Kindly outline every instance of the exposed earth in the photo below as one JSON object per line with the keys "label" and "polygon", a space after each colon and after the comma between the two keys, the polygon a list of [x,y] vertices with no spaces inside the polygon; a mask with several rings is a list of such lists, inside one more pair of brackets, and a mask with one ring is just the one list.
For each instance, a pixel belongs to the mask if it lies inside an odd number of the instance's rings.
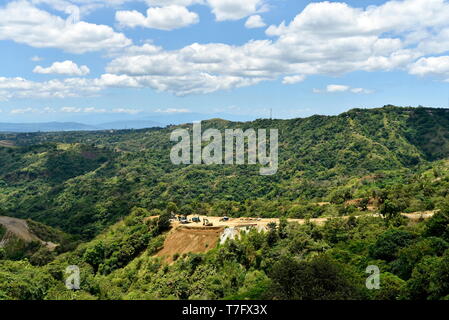
{"label": "exposed earth", "polygon": [[50,250],[54,250],[57,245],[51,242],[47,242],[40,239],[34,234],[30,230],[26,221],[25,220],[9,217],[4,216],[0,216],[0,225],[2,225],[6,228],[7,232],[1,240],[0,238],[0,247],[4,246],[6,243],[8,241],[14,236],[27,242],[31,242],[35,241],[40,242],[44,245]]}

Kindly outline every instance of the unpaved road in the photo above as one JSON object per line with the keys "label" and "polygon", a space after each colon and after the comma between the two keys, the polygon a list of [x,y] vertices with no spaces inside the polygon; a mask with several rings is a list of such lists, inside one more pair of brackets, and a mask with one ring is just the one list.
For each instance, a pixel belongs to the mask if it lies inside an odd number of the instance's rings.
{"label": "unpaved road", "polygon": [[[268,224],[273,222],[279,224],[279,218],[248,218],[244,217],[240,218],[231,218],[227,221],[220,221],[223,217],[215,217],[205,216],[191,215],[187,217],[189,221],[194,217],[200,217],[201,221],[200,223],[190,222],[192,223],[187,224],[188,226],[202,228],[203,226],[203,220],[206,219],[214,225],[212,226],[223,227],[242,227],[247,226],[266,227]],[[419,218],[427,219],[431,218],[435,213],[437,211],[426,211],[424,212],[418,212],[407,214],[402,214],[403,216],[408,218],[414,221],[421,219]],[[308,220],[304,219],[286,219],[290,222],[295,222],[303,225],[307,221],[321,225],[325,223],[326,221],[336,217],[323,217],[321,218],[313,218]],[[181,225],[177,220],[173,224],[174,227]],[[377,214],[367,214],[367,216],[380,216]],[[350,216],[344,216],[343,218],[348,219]]]}

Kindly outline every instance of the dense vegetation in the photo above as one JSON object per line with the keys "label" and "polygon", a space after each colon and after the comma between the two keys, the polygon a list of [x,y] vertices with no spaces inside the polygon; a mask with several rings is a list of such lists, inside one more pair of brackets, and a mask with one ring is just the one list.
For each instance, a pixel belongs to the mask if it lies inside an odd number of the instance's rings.
{"label": "dense vegetation", "polygon": [[[7,299],[384,299],[388,300],[405,299],[449,299],[449,210],[442,211],[426,222],[407,224],[405,220],[395,221],[369,216],[347,219],[337,218],[329,220],[323,227],[310,223],[302,225],[283,221],[277,226],[273,225],[267,233],[259,233],[254,230],[243,236],[241,240],[232,240],[204,254],[188,254],[174,257],[175,262],[168,266],[163,259],[152,256],[162,247],[164,235],[160,219],[143,219],[151,213],[143,209],[134,209],[126,219],[110,228],[94,240],[79,246],[76,250],[59,256],[52,262],[40,267],[33,266],[26,260],[15,262],[7,260],[0,261],[0,293]],[[64,287],[64,271],[68,265],[78,265],[81,271],[81,290],[73,292]],[[381,269],[379,290],[368,290],[364,284],[367,278],[366,269],[368,265],[376,265]]]}
{"label": "dense vegetation", "polygon": [[[39,248],[15,257],[0,248],[0,298],[23,299],[201,299],[449,299],[449,253],[449,109],[401,108],[387,106],[380,109],[366,110],[356,109],[337,116],[315,116],[304,119],[282,120],[261,120],[245,123],[235,123],[217,119],[202,123],[204,128],[279,128],[279,170],[275,176],[260,176],[256,166],[175,166],[170,163],[170,133],[176,128],[90,132],[17,134],[0,134],[0,140],[11,142],[12,146],[0,147],[0,214],[29,219],[30,227],[45,240],[62,244],[54,253]],[[162,247],[167,226],[167,213],[294,218],[333,217],[323,226],[288,223],[283,219],[267,233],[251,232],[238,241],[231,241],[206,253],[172,257],[176,261],[170,265],[153,255]],[[73,292],[64,289],[64,268],[73,264],[81,267],[82,290]],[[366,290],[366,268],[376,264],[381,270],[381,290]],[[431,220],[414,223],[402,219],[399,213],[440,210]],[[370,215],[372,210],[381,213],[383,218]],[[144,219],[159,214],[161,219]],[[54,227],[48,230],[42,224]]]}

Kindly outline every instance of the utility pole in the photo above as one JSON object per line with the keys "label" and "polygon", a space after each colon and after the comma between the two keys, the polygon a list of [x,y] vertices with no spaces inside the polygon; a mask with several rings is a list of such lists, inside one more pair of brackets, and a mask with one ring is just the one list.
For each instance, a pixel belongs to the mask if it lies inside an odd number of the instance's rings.
{"label": "utility pole", "polygon": [[272,120],[272,108],[270,108],[270,120]]}

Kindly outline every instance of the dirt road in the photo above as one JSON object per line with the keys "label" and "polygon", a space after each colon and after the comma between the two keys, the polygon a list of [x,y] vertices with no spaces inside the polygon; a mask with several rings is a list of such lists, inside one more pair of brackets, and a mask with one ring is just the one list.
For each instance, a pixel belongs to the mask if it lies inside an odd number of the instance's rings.
{"label": "dirt road", "polygon": [[[199,223],[192,222],[186,225],[192,227],[203,228],[203,220],[206,219],[215,226],[220,227],[241,227],[248,226],[263,227],[267,227],[268,224],[273,222],[279,224],[279,218],[231,218],[227,221],[223,221],[221,217],[200,216],[196,215],[191,215],[187,217],[189,221],[194,217],[200,217],[201,222]],[[420,218],[427,219],[431,217],[435,214],[435,211],[427,211],[425,212],[418,212],[407,214],[402,214],[403,216],[408,218],[412,220],[419,220]],[[311,222],[320,225],[324,224],[328,220],[333,218],[331,217],[324,217],[322,218],[315,218],[308,220]],[[294,222],[302,224],[306,223],[307,219],[286,219],[290,222]],[[177,221],[175,221],[174,226],[182,225]],[[377,214],[368,214],[371,216],[380,216]],[[341,218],[349,219],[349,216],[345,216]]]}

